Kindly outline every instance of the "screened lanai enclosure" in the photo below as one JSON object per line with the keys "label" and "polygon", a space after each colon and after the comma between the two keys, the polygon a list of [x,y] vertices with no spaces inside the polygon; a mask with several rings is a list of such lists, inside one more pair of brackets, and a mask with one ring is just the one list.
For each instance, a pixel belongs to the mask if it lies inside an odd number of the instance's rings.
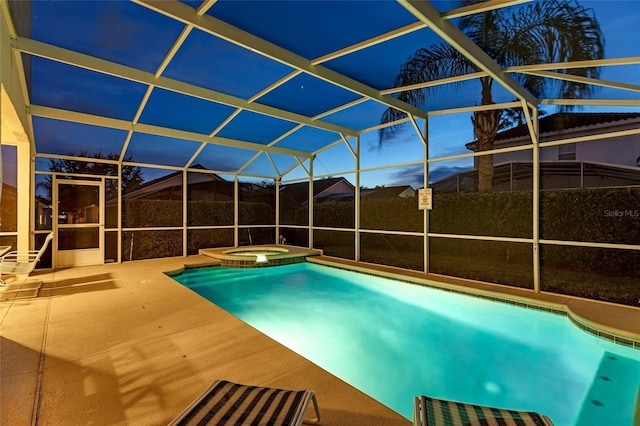
{"label": "screened lanai enclosure", "polygon": [[0,244],[25,249],[40,246],[49,232],[57,232],[40,269],[192,255],[205,248],[279,244],[321,249],[328,256],[440,275],[638,306],[640,299],[640,49],[637,36],[640,8],[632,1],[218,1],[214,0],[52,1],[1,1],[2,165]]}

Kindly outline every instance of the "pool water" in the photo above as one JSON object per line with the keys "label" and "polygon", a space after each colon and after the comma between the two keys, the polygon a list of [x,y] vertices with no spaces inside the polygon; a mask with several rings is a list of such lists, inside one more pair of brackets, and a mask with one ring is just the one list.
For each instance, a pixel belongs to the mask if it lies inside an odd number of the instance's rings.
{"label": "pool water", "polygon": [[549,416],[556,425],[609,426],[632,424],[636,397],[640,383],[640,350],[618,345],[580,330],[563,316],[339,269],[307,263],[268,268],[240,269],[218,267],[189,269],[173,278],[254,327],[408,418],[413,419],[413,397],[421,394],[478,404],[541,412]]}

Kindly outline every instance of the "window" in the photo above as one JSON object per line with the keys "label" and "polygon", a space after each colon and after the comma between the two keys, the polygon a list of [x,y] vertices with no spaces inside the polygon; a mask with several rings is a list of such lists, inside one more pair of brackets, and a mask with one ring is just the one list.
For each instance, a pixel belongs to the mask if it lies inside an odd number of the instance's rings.
{"label": "window", "polygon": [[558,161],[567,160],[576,160],[576,147],[575,143],[568,143],[570,144],[558,145]]}

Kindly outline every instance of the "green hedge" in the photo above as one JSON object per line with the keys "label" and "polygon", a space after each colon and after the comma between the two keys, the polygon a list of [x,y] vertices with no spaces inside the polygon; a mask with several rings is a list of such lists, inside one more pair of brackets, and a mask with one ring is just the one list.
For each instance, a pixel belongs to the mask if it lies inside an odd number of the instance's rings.
{"label": "green hedge", "polygon": [[251,245],[274,244],[277,240],[275,234],[275,228],[267,227],[269,228],[240,228],[238,232],[238,245],[242,246],[247,245]]}
{"label": "green hedge", "polygon": [[[387,230],[415,231],[420,232],[423,228],[423,213],[417,207],[417,198],[402,198],[363,198],[360,205],[361,213],[361,228]],[[355,224],[355,202],[351,201],[328,201],[314,204],[314,226],[354,228]],[[296,215],[296,223],[306,224],[308,220],[308,208],[304,207],[299,209]]]}
{"label": "green hedge", "polygon": [[424,270],[424,242],[421,236],[390,235],[380,234],[371,234],[362,232],[360,236],[361,247],[360,260],[367,262],[392,266],[421,271]]}
{"label": "green hedge", "polygon": [[637,276],[640,263],[640,251],[634,250],[629,250],[583,247],[576,247],[556,245],[542,245],[540,253],[541,265],[554,268],[560,268],[566,271],[577,272],[591,272],[613,277]]}
{"label": "green hedge", "polygon": [[306,229],[297,229],[293,228],[281,227],[280,230],[280,234],[286,239],[285,243],[298,246],[307,247],[309,244],[309,231]]}
{"label": "green hedge", "polygon": [[436,233],[447,233],[473,235],[500,236],[531,238],[533,230],[532,223],[532,192],[504,192],[502,193],[473,193],[435,194],[433,198],[433,208],[429,217],[430,231]]}
{"label": "green hedge", "polygon": [[634,188],[621,188],[619,189],[587,189],[567,191],[546,191],[541,193],[541,238],[545,239],[613,243],[640,244],[640,189]]}
{"label": "green hedge", "polygon": [[[1,193],[0,208],[0,231],[5,232],[13,232],[17,231],[17,199],[13,191],[7,191],[6,189]],[[39,222],[36,217],[36,226],[38,226]]]}
{"label": "green hedge", "polygon": [[190,201],[188,204],[188,224],[191,226],[204,226],[208,225],[217,226],[234,225],[234,201]]}
{"label": "green hedge", "polygon": [[[619,189],[591,189],[542,192],[540,200],[541,219],[540,225],[542,239],[612,243],[640,244],[640,189],[623,188]],[[532,193],[528,191],[510,193],[438,194],[434,195],[434,207],[430,214],[430,232],[442,233],[532,238]],[[422,212],[417,209],[416,198],[363,198],[361,205],[361,228],[420,232],[422,228]],[[170,200],[124,200],[124,223],[126,227],[182,226],[182,202]],[[193,226],[204,225],[233,225],[234,204],[230,201],[193,201],[188,204],[188,224]],[[354,201],[328,201],[314,205],[315,226],[354,228]],[[274,216],[273,206],[262,202],[243,202],[240,206],[240,224],[272,224]],[[577,250],[564,255],[570,255],[570,260],[582,266],[592,266],[595,260],[602,260],[603,254],[592,255]],[[609,259],[624,269],[625,260],[617,254]],[[296,217],[308,218],[308,208],[299,208]],[[554,262],[555,256],[549,256],[548,262]]]}
{"label": "green hedge", "polygon": [[[355,226],[355,205],[352,199],[349,201],[328,201],[314,204],[314,226],[329,227],[352,228]],[[298,217],[308,215],[308,207],[303,207],[299,212]]]}
{"label": "green hedge", "polygon": [[[540,238],[550,240],[640,244],[640,188],[543,191],[540,195]],[[543,244],[540,249],[544,290],[595,298],[601,298],[627,304],[637,304],[639,291],[634,283],[640,258],[640,251],[567,246]],[[430,219],[430,232],[441,233],[531,238],[533,233],[532,218],[532,191],[483,194],[435,194]],[[522,243],[459,240],[433,237],[430,241],[430,262],[432,272],[530,288],[532,284],[531,244]],[[361,204],[361,229],[422,232],[423,212],[418,210],[416,198],[364,198]],[[420,270],[422,266],[422,240],[418,237],[363,235],[361,253],[363,260]],[[182,219],[182,203],[178,201],[154,200],[125,200],[125,226],[180,226]],[[136,232],[134,243],[134,259],[180,255],[182,251],[182,231]],[[234,210],[231,201],[189,201],[188,225],[232,225]],[[354,228],[354,205],[352,201],[331,201],[314,204],[315,226]],[[351,259],[354,255],[354,233],[315,230],[314,246],[325,250],[327,254]],[[262,202],[242,202],[240,208],[241,224],[271,224],[274,216],[272,205]],[[214,232],[190,232],[188,253],[195,253],[200,246],[230,245],[231,231]],[[274,229],[240,230],[243,244],[247,244],[249,231],[255,244],[275,241]],[[286,230],[288,242],[292,243],[300,233],[302,246],[306,240],[307,230]],[[308,216],[307,206],[294,211],[298,223],[306,223]],[[123,257],[127,260],[131,233],[124,232]]]}
{"label": "green hedge", "polygon": [[[540,197],[540,237],[545,239],[610,243],[640,244],[640,188],[621,188],[619,189],[595,189],[542,191]],[[430,214],[430,231],[437,233],[498,236],[532,238],[532,192],[503,193],[484,193],[436,194],[433,201],[434,207]]]}
{"label": "green hedge", "polygon": [[122,257],[123,261],[168,257],[182,256],[182,231],[178,230],[171,230],[169,231],[145,231],[123,232],[122,253]]}
{"label": "green hedge", "polygon": [[365,197],[361,199],[360,208],[360,225],[362,229],[392,230],[422,232],[424,225],[424,215],[423,211],[418,209],[418,203],[416,197],[406,198],[369,198]]}
{"label": "green hedge", "polygon": [[314,230],[313,236],[314,244],[314,248],[321,249],[326,255],[350,259],[355,259],[355,237],[354,232],[348,231],[336,231]]}
{"label": "green hedge", "polygon": [[242,225],[275,225],[275,218],[274,209],[270,204],[262,202],[244,202],[244,201],[239,204],[239,223]]}
{"label": "green hedge", "polygon": [[[640,189],[632,188],[614,189],[592,189],[545,191],[540,194],[540,237],[543,239],[608,243],[640,244]],[[532,192],[515,192],[511,193],[467,194],[437,194],[434,198],[434,208],[430,215],[430,228],[431,232],[532,238]],[[624,276],[634,272],[637,255],[634,251],[545,245],[541,253],[543,265],[554,267],[559,266],[614,275]],[[504,256],[507,249],[496,243],[480,249],[479,256],[485,249],[488,256]],[[447,253],[455,254],[458,244],[442,242],[438,246]],[[465,243],[470,250],[474,244]]]}
{"label": "green hedge", "polygon": [[468,240],[444,238],[430,238],[429,242],[430,254],[430,272],[439,274],[527,288],[533,288],[532,262],[533,258],[531,244],[495,241]]}
{"label": "green hedge", "polygon": [[188,230],[188,254],[193,255],[198,253],[199,249],[215,247],[229,247],[234,245],[234,233],[233,229],[197,229],[197,230]]}
{"label": "green hedge", "polygon": [[182,202],[173,200],[161,200],[129,199],[123,201],[123,227],[151,227],[178,226],[182,226]]}
{"label": "green hedge", "polygon": [[[147,227],[182,226],[182,202],[174,200],[143,200],[124,200],[123,222],[125,227]],[[234,203],[230,201],[189,201],[188,206],[188,225],[193,226],[203,226],[208,225],[217,226],[234,225]],[[240,224],[274,224],[275,218],[272,206],[268,203],[256,202],[241,202],[239,214]]]}

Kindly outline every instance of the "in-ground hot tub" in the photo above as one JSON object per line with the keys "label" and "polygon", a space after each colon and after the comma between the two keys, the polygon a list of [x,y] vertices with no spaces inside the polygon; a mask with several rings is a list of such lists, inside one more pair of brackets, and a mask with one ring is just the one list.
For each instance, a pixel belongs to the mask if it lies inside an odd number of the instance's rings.
{"label": "in-ground hot tub", "polygon": [[256,267],[273,266],[304,262],[306,257],[321,254],[320,250],[314,250],[292,246],[263,245],[259,246],[248,246],[205,249],[201,249],[199,253],[219,260],[222,266],[229,267]]}
{"label": "in-ground hot tub", "polygon": [[274,247],[258,248],[248,247],[250,248],[246,248],[236,248],[228,250],[223,251],[223,255],[230,255],[233,257],[245,258],[245,256],[249,260],[255,260],[256,263],[265,263],[269,261],[269,258],[275,258],[275,256],[285,253],[289,253],[289,250],[285,248]]}

